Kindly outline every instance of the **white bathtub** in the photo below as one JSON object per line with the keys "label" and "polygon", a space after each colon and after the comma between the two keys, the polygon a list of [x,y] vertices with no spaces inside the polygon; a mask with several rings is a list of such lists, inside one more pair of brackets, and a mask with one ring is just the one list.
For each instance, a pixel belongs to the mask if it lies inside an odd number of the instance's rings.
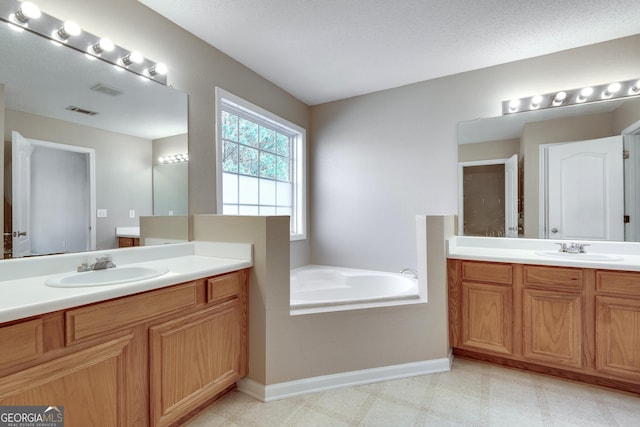
{"label": "white bathtub", "polygon": [[[308,265],[291,270],[290,279],[290,302],[292,313],[302,310],[306,312],[333,311],[325,309],[329,307],[356,308],[353,306],[379,306],[385,303],[396,301],[419,300],[418,280],[407,274],[392,273],[327,266]],[[323,310],[308,311],[307,309],[325,308]]]}

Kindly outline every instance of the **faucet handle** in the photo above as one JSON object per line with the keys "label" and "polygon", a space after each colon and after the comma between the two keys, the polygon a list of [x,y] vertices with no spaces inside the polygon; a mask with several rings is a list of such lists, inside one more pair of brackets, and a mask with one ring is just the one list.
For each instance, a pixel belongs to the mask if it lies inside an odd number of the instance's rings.
{"label": "faucet handle", "polygon": [[590,246],[591,246],[591,244],[587,244],[583,243],[578,245],[579,253],[586,253],[586,251],[585,247]]}
{"label": "faucet handle", "polygon": [[566,243],[563,243],[557,242],[554,244],[559,245],[560,245],[559,252],[567,252],[567,248],[568,250]]}

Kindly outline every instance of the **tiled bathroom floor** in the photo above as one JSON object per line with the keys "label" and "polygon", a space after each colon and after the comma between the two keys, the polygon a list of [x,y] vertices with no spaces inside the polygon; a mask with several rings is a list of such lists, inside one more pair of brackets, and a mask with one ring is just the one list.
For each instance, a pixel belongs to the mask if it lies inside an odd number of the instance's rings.
{"label": "tiled bathroom floor", "polygon": [[191,421],[187,427],[234,426],[254,426],[258,427],[285,426],[305,427],[354,426],[507,426],[511,427],[530,426],[640,426],[640,396],[614,391],[541,375],[519,371],[462,359],[455,359],[451,372],[421,376],[318,393],[266,403],[261,402],[235,391]]}

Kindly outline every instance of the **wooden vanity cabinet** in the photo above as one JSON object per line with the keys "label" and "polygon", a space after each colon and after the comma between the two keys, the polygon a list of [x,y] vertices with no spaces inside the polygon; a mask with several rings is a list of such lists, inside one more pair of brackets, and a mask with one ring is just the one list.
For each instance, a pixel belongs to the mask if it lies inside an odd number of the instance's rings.
{"label": "wooden vanity cabinet", "polygon": [[640,273],[575,268],[474,261],[450,259],[448,263],[449,335],[454,354],[565,377],[640,393]]}
{"label": "wooden vanity cabinet", "polygon": [[222,395],[247,373],[247,269],[211,278],[198,280],[143,293],[0,325],[0,405],[64,405],[65,425],[162,426],[176,424]]}
{"label": "wooden vanity cabinet", "polygon": [[640,383],[640,273],[615,272],[611,271],[598,271],[596,278],[596,359],[596,368],[598,372],[608,376]]}

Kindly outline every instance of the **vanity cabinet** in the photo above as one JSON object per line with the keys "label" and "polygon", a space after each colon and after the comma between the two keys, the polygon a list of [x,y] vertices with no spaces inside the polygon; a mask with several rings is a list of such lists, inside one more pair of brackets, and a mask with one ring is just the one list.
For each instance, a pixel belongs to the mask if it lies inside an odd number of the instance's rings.
{"label": "vanity cabinet", "polygon": [[454,354],[566,377],[640,393],[640,273],[564,267],[560,267],[448,259],[449,338]]}
{"label": "vanity cabinet", "polygon": [[0,405],[63,405],[67,425],[154,426],[176,425],[235,386],[235,382],[247,373],[247,300],[248,270],[234,272],[129,296],[0,325],[0,347],[6,350],[0,353]]}

